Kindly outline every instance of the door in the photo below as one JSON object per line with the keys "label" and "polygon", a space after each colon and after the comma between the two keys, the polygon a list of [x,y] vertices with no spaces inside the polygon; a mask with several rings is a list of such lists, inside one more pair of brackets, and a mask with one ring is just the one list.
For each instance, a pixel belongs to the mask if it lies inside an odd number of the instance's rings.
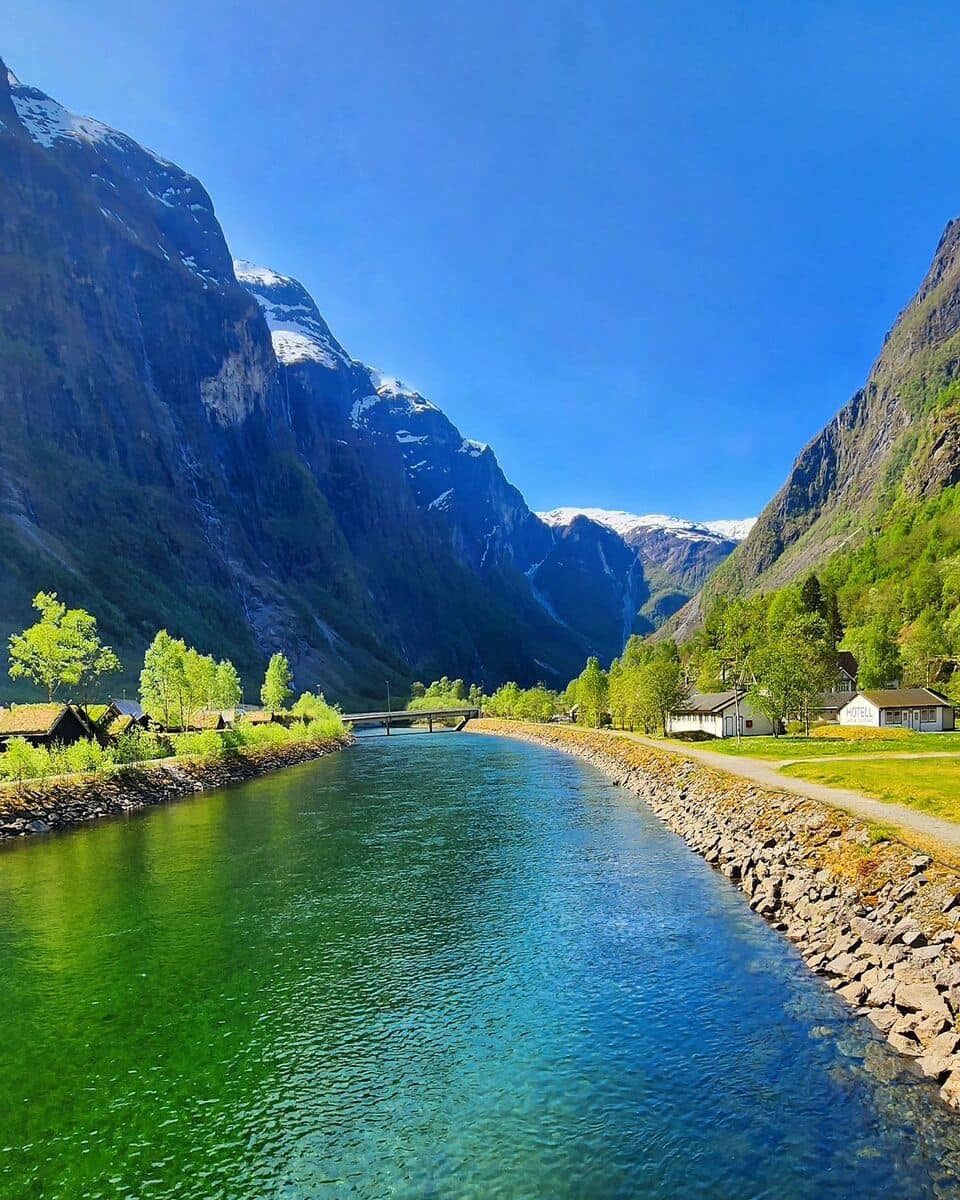
{"label": "door", "polygon": [[731,737],[735,735],[735,715],[726,715],[724,719],[724,737]]}
{"label": "door", "polygon": [[914,710],[913,715],[913,729],[917,731],[921,731],[921,714],[919,710]]}

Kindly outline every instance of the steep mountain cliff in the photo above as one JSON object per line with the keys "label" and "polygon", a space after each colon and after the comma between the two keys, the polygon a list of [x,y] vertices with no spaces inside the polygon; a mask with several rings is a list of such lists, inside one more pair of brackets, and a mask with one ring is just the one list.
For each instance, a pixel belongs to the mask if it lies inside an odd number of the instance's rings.
{"label": "steep mountain cliff", "polygon": [[893,522],[908,522],[923,502],[960,482],[960,220],[948,223],[920,289],[895,322],[864,385],[825,428],[800,453],[784,485],[763,512],[746,540],[712,577],[703,592],[680,615],[674,626],[681,638],[693,630],[711,596],[779,587],[840,552],[853,551],[869,535],[890,527]]}
{"label": "steep mountain cliff", "polygon": [[539,520],[503,473],[491,448],[466,438],[435,405],[399,381],[352,359],[331,332],[310,295],[292,278],[232,259],[209,197],[196,179],[114,129],[74,114],[0,67],[0,553],[0,638],[30,619],[29,599],[41,586],[93,609],[129,667],[123,683],[132,686],[145,644],[160,625],[238,664],[250,692],[267,655],[281,648],[292,658],[298,687],[320,687],[344,701],[379,700],[387,678],[399,687],[414,675],[460,674],[492,685],[504,679],[564,683],[592,652],[612,657],[661,582],[652,555],[648,563],[605,526],[585,520],[563,528]]}

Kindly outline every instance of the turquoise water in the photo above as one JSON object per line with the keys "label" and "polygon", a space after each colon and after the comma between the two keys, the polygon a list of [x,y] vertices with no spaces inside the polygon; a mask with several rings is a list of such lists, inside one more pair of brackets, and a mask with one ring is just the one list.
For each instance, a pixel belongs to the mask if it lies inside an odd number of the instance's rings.
{"label": "turquoise water", "polygon": [[789,946],[750,912],[743,898],[626,794],[579,761],[521,743],[445,734],[370,739],[351,751],[226,791],[134,817],[14,846],[0,854],[0,1197],[86,1198],[545,1197],[917,1197],[958,1195],[960,1123],[802,967]]}

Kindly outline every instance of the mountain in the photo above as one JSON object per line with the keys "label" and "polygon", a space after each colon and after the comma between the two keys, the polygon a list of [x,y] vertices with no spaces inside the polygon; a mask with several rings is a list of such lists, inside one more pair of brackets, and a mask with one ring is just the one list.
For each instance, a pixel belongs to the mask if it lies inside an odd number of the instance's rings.
{"label": "mountain", "polygon": [[120,686],[133,687],[144,647],[159,626],[236,663],[252,696],[267,655],[281,648],[292,658],[298,687],[321,687],[338,700],[379,702],[387,679],[398,689],[413,677],[455,673],[492,685],[508,677],[562,685],[593,652],[613,656],[661,583],[654,555],[643,560],[619,533],[589,519],[562,525],[538,519],[503,473],[491,448],[465,437],[437,406],[397,379],[353,359],[336,339],[309,293],[291,276],[233,259],[206,191],[194,177],[115,129],[71,112],[0,66],[0,516],[0,638],[29,622],[31,595],[45,587],[93,610],[128,666]]}
{"label": "mountain", "polygon": [[[609,531],[629,550],[629,565],[622,578],[622,606],[633,608],[629,622],[625,622],[625,632],[649,633],[674,613],[694,595],[718,565],[724,561],[748,534],[756,519],[722,520],[700,523],[660,514],[639,515],[596,508],[561,507],[539,515],[543,521],[558,530],[570,530],[591,524]],[[615,556],[606,554],[605,570],[613,560]]]}
{"label": "mountain", "polygon": [[918,555],[939,544],[941,554],[952,540],[954,490],[960,481],[960,219],[948,223],[920,289],[895,322],[865,383],[822,431],[803,448],[782,488],[762,513],[746,540],[712,577],[704,592],[679,615],[674,627],[682,638],[695,629],[705,604],[715,595],[729,595],[779,587],[839,556],[848,558],[872,540],[901,541],[922,516],[928,544],[916,547]]}

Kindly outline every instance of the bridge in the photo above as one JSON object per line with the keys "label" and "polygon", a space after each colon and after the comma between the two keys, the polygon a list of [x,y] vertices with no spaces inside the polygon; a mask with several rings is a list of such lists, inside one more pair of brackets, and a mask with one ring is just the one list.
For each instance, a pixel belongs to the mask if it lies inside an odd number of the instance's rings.
{"label": "bridge", "polygon": [[344,722],[353,726],[374,725],[384,726],[388,736],[392,726],[409,725],[426,722],[428,726],[428,732],[434,732],[434,722],[445,722],[454,721],[453,731],[461,731],[470,719],[480,718],[480,708],[466,706],[461,708],[428,709],[414,709],[346,714],[342,715]]}

